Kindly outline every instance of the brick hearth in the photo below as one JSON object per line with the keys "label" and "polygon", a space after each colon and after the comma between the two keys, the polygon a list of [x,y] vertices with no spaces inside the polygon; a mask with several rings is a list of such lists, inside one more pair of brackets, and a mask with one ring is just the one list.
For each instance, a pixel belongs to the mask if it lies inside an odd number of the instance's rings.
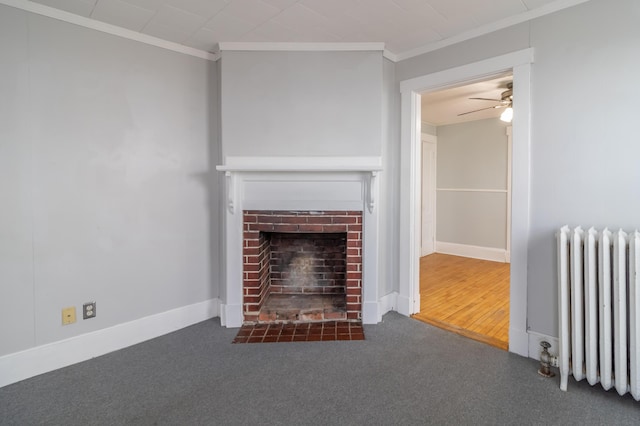
{"label": "brick hearth", "polygon": [[311,322],[341,320],[362,321],[362,211],[244,211],[243,278],[243,303],[244,323],[249,324],[261,322]]}

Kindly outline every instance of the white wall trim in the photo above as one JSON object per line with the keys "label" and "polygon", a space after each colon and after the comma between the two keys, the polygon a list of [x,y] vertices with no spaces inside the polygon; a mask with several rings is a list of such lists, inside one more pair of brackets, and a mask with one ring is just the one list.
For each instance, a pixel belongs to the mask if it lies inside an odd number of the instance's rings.
{"label": "white wall trim", "polygon": [[229,156],[225,158],[225,164],[216,166],[217,171],[254,172],[285,171],[286,172],[321,172],[358,171],[382,171],[382,157],[377,156],[339,157],[328,156],[320,157],[304,157],[300,156],[290,157],[257,157]]}
{"label": "white wall trim", "polygon": [[178,308],[125,323],[44,345],[0,357],[0,387],[99,356],[166,334],[217,316],[219,311],[219,299],[211,299],[206,301]]}
{"label": "white wall trim", "polygon": [[464,257],[507,263],[509,257],[505,249],[486,247],[446,242],[436,241],[436,252],[439,253]]}
{"label": "white wall trim", "polygon": [[481,36],[515,25],[541,17],[585,2],[590,0],[558,0],[529,11],[494,22],[482,26],[462,33],[452,37],[447,38],[413,49],[393,55],[394,59],[388,58],[397,62],[417,56]]}
{"label": "white wall trim", "polygon": [[379,301],[379,309],[381,316],[391,311],[396,311],[398,304],[398,292],[392,292],[381,297]]}
{"label": "white wall trim", "polygon": [[218,47],[219,51],[306,51],[304,52],[319,51],[384,51],[384,43],[380,42],[343,43],[339,42],[334,43],[330,42],[236,42],[219,42]]}
{"label": "white wall trim", "polygon": [[168,50],[211,61],[215,61],[219,59],[219,55],[190,47],[124,28],[68,12],[41,4],[26,0],[0,0],[0,4],[2,4],[40,15],[94,30],[139,42]]}
{"label": "white wall trim", "polygon": [[530,331],[527,333],[528,337],[528,357],[533,359],[538,360],[542,349],[540,345],[540,341],[546,341],[552,345],[549,349],[549,353],[554,356],[558,356],[559,342],[558,338],[549,336],[535,332]]}
{"label": "white wall trim", "polygon": [[491,193],[507,193],[508,189],[488,189],[468,188],[436,188],[436,191],[449,192],[470,192]]}
{"label": "white wall trim", "polygon": [[525,356],[529,353],[527,341],[520,336],[527,330],[527,269],[530,226],[530,85],[531,65],[533,61],[533,49],[529,48],[481,61],[402,81],[400,85],[401,91],[401,120],[400,231],[398,309],[401,314],[410,315],[420,310],[419,276],[419,262],[421,228],[420,217],[420,195],[419,162],[421,158],[420,123],[420,93],[458,86],[465,83],[484,80],[488,77],[509,71],[513,71],[514,87],[514,105],[512,167],[512,209],[510,303],[510,351]]}

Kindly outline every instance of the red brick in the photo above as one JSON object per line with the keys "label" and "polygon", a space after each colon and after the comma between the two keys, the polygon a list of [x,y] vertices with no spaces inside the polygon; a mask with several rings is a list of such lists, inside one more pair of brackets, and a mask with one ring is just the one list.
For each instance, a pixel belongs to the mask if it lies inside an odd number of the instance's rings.
{"label": "red brick", "polygon": [[360,248],[348,248],[346,253],[348,257],[349,256],[359,256],[361,255]]}
{"label": "red brick", "polygon": [[245,265],[250,264],[256,264],[260,263],[260,259],[259,256],[255,255],[256,256],[244,256],[244,263]]}
{"label": "red brick", "polygon": [[361,295],[361,288],[353,287],[348,287],[346,290],[346,292],[347,296],[354,295],[358,296]]}
{"label": "red brick", "polygon": [[275,232],[294,232],[298,231],[300,225],[296,224],[292,224],[284,223],[282,224],[278,224],[274,225],[273,230]]}
{"label": "red brick", "polygon": [[255,240],[245,240],[244,243],[244,247],[259,247],[260,243],[257,239]]}
{"label": "red brick", "polygon": [[244,218],[243,219],[244,223],[256,223],[257,221],[257,217],[256,215],[248,214],[244,214]]}
{"label": "red brick", "polygon": [[349,224],[348,227],[348,231],[351,232],[361,232],[362,230],[362,225],[360,224]]}
{"label": "red brick", "polygon": [[362,214],[362,212],[360,211],[348,211],[350,212],[345,212],[349,215],[361,216]]}
{"label": "red brick", "polygon": [[258,295],[262,293],[262,288],[258,286],[254,287],[249,287],[245,285],[244,290],[244,294],[247,295]]}
{"label": "red brick", "polygon": [[308,220],[306,216],[286,216],[282,218],[282,222],[284,223],[291,224],[301,224],[308,223]]}
{"label": "red brick", "polygon": [[[361,313],[359,312],[347,312],[347,319],[352,319],[357,320],[361,319]],[[354,336],[352,334],[352,340]]]}
{"label": "red brick", "polygon": [[258,264],[245,264],[244,267],[244,271],[247,272],[256,272],[260,271],[260,265]]}
{"label": "red brick", "polygon": [[347,239],[350,241],[356,241],[361,240],[360,236],[362,235],[358,232],[347,232]]}
{"label": "red brick", "polygon": [[249,231],[245,230],[243,234],[243,238],[246,240],[258,240],[259,238],[259,232],[255,231]]}
{"label": "red brick", "polygon": [[300,224],[299,227],[299,231],[302,232],[323,232],[323,225],[302,224]]}
{"label": "red brick", "polygon": [[[333,223],[337,224],[352,224],[356,224],[358,218],[354,216],[337,216],[333,217]],[[350,230],[351,226],[351,225],[349,227]]]}
{"label": "red brick", "polygon": [[322,231],[325,232],[333,232],[331,233],[340,232],[346,232],[346,225],[334,224],[336,225],[324,225]]}
{"label": "red brick", "polygon": [[325,216],[316,215],[312,216],[306,216],[307,223],[312,224],[331,224],[332,220],[330,216]]}
{"label": "red brick", "polygon": [[346,302],[349,307],[352,304],[356,304],[360,303],[360,295],[347,295],[346,298]]}
{"label": "red brick", "polygon": [[282,219],[278,216],[266,215],[259,215],[258,217],[258,221],[259,223],[268,224],[281,223]]}
{"label": "red brick", "polygon": [[347,242],[347,247],[354,248],[362,247],[362,242],[361,240],[353,239],[348,239]]}
{"label": "red brick", "polygon": [[257,322],[258,320],[258,315],[245,312],[244,315],[244,322],[247,323]]}

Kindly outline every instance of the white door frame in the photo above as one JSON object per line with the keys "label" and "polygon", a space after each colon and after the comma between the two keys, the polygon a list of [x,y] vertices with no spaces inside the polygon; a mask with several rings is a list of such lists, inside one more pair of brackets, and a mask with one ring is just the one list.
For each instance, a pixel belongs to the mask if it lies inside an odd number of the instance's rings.
{"label": "white door frame", "polygon": [[420,113],[420,93],[444,89],[483,80],[494,75],[512,71],[514,87],[514,108],[516,112],[513,123],[511,234],[510,313],[509,351],[528,357],[527,312],[527,262],[530,221],[529,215],[530,171],[529,157],[530,141],[530,77],[533,60],[533,47],[481,61],[403,81],[400,83],[401,99],[400,240],[398,312],[407,316],[420,311],[419,285],[419,262],[421,229],[420,216],[421,184],[420,180],[421,144]]}

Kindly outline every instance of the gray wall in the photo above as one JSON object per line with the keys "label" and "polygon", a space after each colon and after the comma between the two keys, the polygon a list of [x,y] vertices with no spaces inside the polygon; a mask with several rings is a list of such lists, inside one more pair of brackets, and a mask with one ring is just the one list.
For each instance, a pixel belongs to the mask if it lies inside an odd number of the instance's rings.
{"label": "gray wall", "polygon": [[222,152],[223,156],[381,156],[382,134],[381,121],[383,60],[381,52],[258,52],[224,51],[221,60]]}
{"label": "gray wall", "polygon": [[506,124],[496,118],[441,126],[437,128],[438,141],[437,156],[437,194],[436,237],[437,241],[476,246],[506,249],[507,193],[489,192],[449,191],[444,189],[507,190],[507,145]]}
{"label": "gray wall", "polygon": [[[218,275],[218,177],[213,168],[219,160],[215,123],[217,90],[215,64],[0,5],[0,201],[0,335],[0,356],[217,297]],[[61,308],[97,300],[97,318],[61,327]]]}
{"label": "gray wall", "polygon": [[557,336],[557,308],[555,230],[565,224],[632,229],[639,226],[640,196],[640,146],[637,135],[637,108],[640,91],[637,78],[640,62],[638,51],[640,44],[640,3],[634,0],[592,0],[586,3],[516,26],[398,63],[395,74],[398,81],[484,59],[530,46],[535,49],[535,62],[532,67],[531,158],[531,228],[528,257],[528,325],[532,331]]}

